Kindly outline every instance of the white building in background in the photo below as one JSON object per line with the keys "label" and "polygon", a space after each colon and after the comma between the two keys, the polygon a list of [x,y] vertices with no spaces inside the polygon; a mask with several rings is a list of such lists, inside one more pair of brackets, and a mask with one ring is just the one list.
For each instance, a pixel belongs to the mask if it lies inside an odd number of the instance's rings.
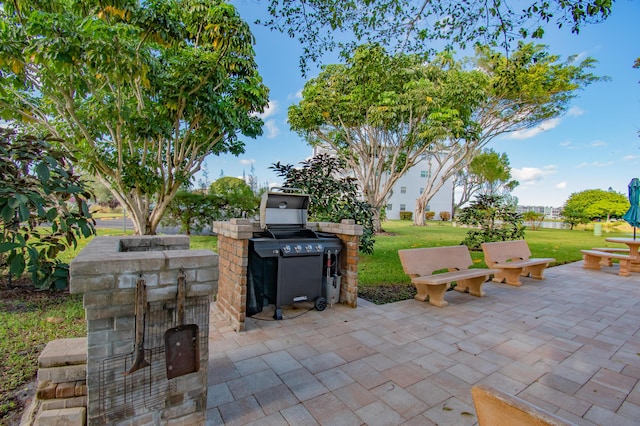
{"label": "white building in background", "polygon": [[[386,219],[400,219],[400,213],[406,211],[414,213],[417,198],[421,195],[427,183],[427,178],[431,175],[430,164],[425,157],[398,180],[394,187],[391,195],[388,200],[386,210]],[[451,218],[453,199],[453,178],[449,178],[436,194],[432,197],[425,210],[435,212],[434,220],[440,219],[439,213],[445,211],[449,213]]]}
{"label": "white building in background", "polygon": [[518,205],[516,208],[517,213],[523,214],[530,211],[538,213],[544,214],[546,219],[558,219],[561,217],[562,207],[540,206],[528,206]]}
{"label": "white building in background", "polygon": [[[400,213],[405,211],[413,213],[415,208],[416,201],[422,193],[427,183],[427,179],[432,172],[426,153],[420,161],[403,176],[399,179],[393,188],[387,202],[385,215],[387,219],[394,220],[400,219]],[[439,191],[432,197],[425,211],[431,211],[435,212],[434,220],[440,219],[439,213],[443,211],[449,212],[451,218],[452,217],[453,195],[453,178],[449,178]],[[325,154],[334,155],[335,151],[326,147],[314,147],[313,156],[321,154]]]}

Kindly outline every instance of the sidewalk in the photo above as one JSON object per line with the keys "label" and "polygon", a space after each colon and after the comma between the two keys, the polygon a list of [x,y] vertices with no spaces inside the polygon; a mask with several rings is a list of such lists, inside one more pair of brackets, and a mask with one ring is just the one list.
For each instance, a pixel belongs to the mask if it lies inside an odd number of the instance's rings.
{"label": "sidewalk", "polygon": [[319,425],[477,425],[470,389],[473,384],[483,383],[523,399],[578,425],[627,425],[640,423],[640,274],[619,278],[616,266],[598,271],[583,270],[579,262],[547,269],[545,282],[523,277],[521,287],[486,282],[486,297],[480,298],[456,292],[447,292],[448,307],[439,308],[415,299],[378,306],[359,299],[357,310],[338,305],[320,312],[301,306],[285,310],[283,321],[272,321],[268,312],[260,314],[263,320],[247,319],[247,332],[234,333],[213,304],[210,334],[207,425]]}

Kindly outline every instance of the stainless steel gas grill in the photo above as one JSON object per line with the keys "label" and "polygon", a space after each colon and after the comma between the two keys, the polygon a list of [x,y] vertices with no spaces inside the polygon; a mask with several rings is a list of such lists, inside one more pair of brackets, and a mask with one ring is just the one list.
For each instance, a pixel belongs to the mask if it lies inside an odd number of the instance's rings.
{"label": "stainless steel gas grill", "polygon": [[247,296],[247,315],[250,316],[262,311],[263,306],[267,304],[275,304],[274,318],[278,320],[282,319],[282,306],[302,301],[313,301],[316,309],[320,311],[326,309],[327,299],[323,292],[323,278],[331,274],[339,275],[339,266],[335,264],[342,249],[342,242],[335,235],[316,232],[307,228],[307,215],[310,197],[293,188],[274,188],[263,196],[260,207],[260,222],[262,231],[256,233],[249,241],[249,250]]}

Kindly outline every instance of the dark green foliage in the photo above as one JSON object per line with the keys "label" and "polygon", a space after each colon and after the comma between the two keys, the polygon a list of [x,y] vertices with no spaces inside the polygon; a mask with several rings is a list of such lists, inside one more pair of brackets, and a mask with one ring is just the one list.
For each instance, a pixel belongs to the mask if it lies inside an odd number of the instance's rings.
{"label": "dark green foliage", "polygon": [[400,213],[400,219],[403,220],[412,220],[413,213],[411,212],[403,211],[401,212]]}
{"label": "dark green foliage", "polygon": [[215,219],[215,215],[218,210],[219,202],[218,197],[210,196],[200,192],[179,191],[168,206],[162,221],[164,225],[179,225],[181,231],[189,235],[194,231],[199,232],[203,230],[208,223]]}
{"label": "dark green foliage", "polygon": [[521,215],[516,212],[514,205],[505,202],[505,197],[501,196],[487,195],[478,195],[469,207],[462,208],[457,216],[457,221],[462,224],[478,227],[481,229],[473,229],[468,232],[466,237],[461,244],[467,245],[472,250],[478,250],[483,242],[505,241],[523,239],[524,237],[524,230]]}
{"label": "dark green foliage", "polygon": [[627,196],[611,190],[606,191],[599,189],[590,189],[571,194],[563,207],[562,215],[567,223],[570,223],[573,229],[573,225],[581,223],[587,223],[591,220],[600,219],[604,219],[608,220],[613,217],[618,218],[622,217],[630,205]]}
{"label": "dark green foliage", "polygon": [[341,223],[339,222],[344,219],[353,219],[358,224],[363,225],[364,232],[360,239],[360,251],[364,253],[372,253],[374,244],[373,210],[371,205],[359,199],[359,191],[354,179],[350,177],[345,177],[344,168],[344,163],[338,158],[322,154],[300,163],[301,167],[296,168],[292,165],[284,165],[279,162],[269,167],[285,179],[283,187],[291,187],[300,188],[310,196],[309,216],[315,220]]}
{"label": "dark green foliage", "polygon": [[[42,288],[66,288],[68,284],[68,266],[56,260],[58,254],[71,246],[75,247],[79,237],[87,237],[95,233],[94,225],[85,200],[90,197],[84,184],[71,168],[69,157],[51,146],[52,139],[17,134],[12,130],[0,129],[0,222],[0,266],[10,278],[20,276],[25,270],[30,273],[33,284]],[[40,226],[46,224],[46,228]]]}
{"label": "dark green foliage", "polygon": [[243,179],[232,177],[223,177],[218,179],[209,186],[209,195],[215,197],[218,209],[213,216],[217,219],[226,219],[244,217],[249,217],[258,213],[260,201],[260,198],[256,196],[250,186]]}

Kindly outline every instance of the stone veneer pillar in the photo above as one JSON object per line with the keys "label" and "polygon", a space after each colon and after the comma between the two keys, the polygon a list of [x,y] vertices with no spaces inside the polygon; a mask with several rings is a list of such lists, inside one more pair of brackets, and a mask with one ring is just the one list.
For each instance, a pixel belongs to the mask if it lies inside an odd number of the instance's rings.
{"label": "stone veneer pillar", "polygon": [[[253,233],[260,230],[259,224],[248,219],[232,219],[228,221],[218,221],[213,223],[213,229],[218,235],[218,253],[220,257],[220,273],[218,285],[217,304],[218,308],[236,331],[245,331],[249,239],[253,237]],[[355,308],[357,304],[358,286],[358,255],[359,239],[363,232],[363,225],[357,225],[354,220],[343,220],[340,224],[325,222],[309,222],[307,227],[316,231],[332,233],[339,237],[343,242],[345,247],[341,252],[340,261],[342,276],[340,298],[340,302]]]}
{"label": "stone veneer pillar", "polygon": [[[95,237],[70,264],[70,293],[82,293],[87,323],[87,357],[86,376],[88,402],[87,409],[87,422],[91,425],[114,424],[147,425],[204,424],[206,417],[208,350],[209,300],[216,290],[218,278],[218,255],[208,250],[189,250],[189,236],[141,236],[137,237]],[[166,321],[174,316],[177,287],[177,277],[180,272],[185,273],[187,302],[185,323],[199,322],[199,371],[168,380],[165,369],[165,351],[163,334],[169,326]],[[149,365],[128,376],[124,374],[129,364],[119,365],[116,360],[127,359],[134,349],[135,335],[135,298],[136,280],[141,276],[146,281],[147,309],[152,306],[161,308],[146,313],[145,328],[150,337],[153,329],[154,342],[145,340],[145,350],[154,351]],[[105,367],[112,365],[117,367],[110,370]],[[150,402],[150,393],[155,399]]]}

